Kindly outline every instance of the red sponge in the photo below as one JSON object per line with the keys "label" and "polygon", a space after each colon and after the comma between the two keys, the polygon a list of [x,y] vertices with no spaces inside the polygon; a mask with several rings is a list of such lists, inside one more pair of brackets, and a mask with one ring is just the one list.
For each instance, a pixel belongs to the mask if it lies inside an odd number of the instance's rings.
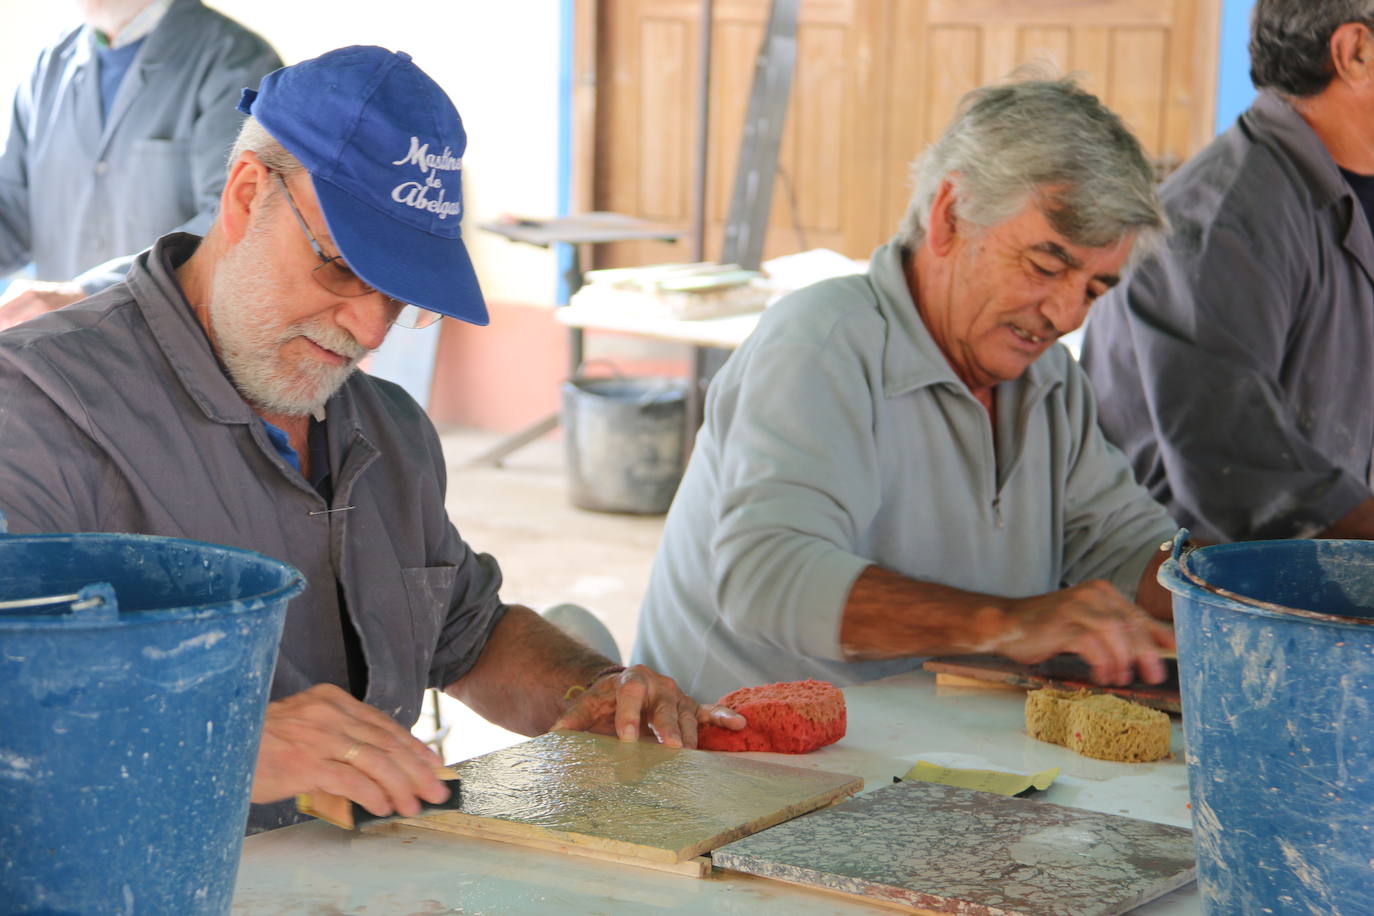
{"label": "red sponge", "polygon": [[763,751],[787,753],[805,753],[838,741],[846,733],[847,717],[843,693],[832,684],[822,681],[806,680],[744,688],[731,692],[719,700],[720,704],[731,707],[747,718],[748,724],[741,732],[707,724],[700,730],[698,744],[700,749],[723,751]]}

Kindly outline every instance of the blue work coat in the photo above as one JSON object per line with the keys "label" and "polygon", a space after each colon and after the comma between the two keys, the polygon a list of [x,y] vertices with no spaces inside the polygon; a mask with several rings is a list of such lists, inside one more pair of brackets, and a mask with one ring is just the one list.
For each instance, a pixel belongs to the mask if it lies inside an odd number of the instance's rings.
{"label": "blue work coat", "polygon": [[175,0],[140,48],[115,97],[107,119],[102,116],[95,31],[82,25],[42,52],[30,78],[17,89],[0,159],[0,278],[33,262],[37,279],[63,281],[77,278],[91,293],[119,279],[128,268],[129,258],[174,228],[202,234],[208,229],[225,180],[227,156],[243,118],[234,108],[243,87],[255,88],[261,77],[282,64],[265,40],[196,0]]}

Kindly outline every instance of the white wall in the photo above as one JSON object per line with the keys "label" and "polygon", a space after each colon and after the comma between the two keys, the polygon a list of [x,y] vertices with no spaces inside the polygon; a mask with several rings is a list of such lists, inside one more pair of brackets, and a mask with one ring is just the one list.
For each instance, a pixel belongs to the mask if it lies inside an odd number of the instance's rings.
{"label": "white wall", "polygon": [[7,125],[12,98],[11,89],[31,68],[41,48],[58,37],[67,23],[75,20],[75,0],[47,0],[41,3],[34,0],[0,0],[0,96],[3,100],[3,111],[0,115],[0,124]]}
{"label": "white wall", "polygon": [[[465,160],[465,237],[487,297],[494,301],[552,303],[556,284],[556,268],[552,252],[510,242],[476,228],[506,212],[529,216],[553,216],[557,202],[558,0],[382,0],[378,2],[327,0],[214,0],[210,4],[267,38],[289,64],[347,44],[375,44],[406,52],[452,96],[470,138]],[[73,0],[0,0],[0,87],[7,121],[11,87],[29,70],[38,50],[77,17]]]}

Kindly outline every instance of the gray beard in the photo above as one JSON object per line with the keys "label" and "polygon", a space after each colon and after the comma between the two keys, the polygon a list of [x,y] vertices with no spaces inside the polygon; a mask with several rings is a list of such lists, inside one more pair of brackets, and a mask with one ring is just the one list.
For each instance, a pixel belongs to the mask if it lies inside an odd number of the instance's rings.
{"label": "gray beard", "polygon": [[[279,303],[291,302],[291,291],[262,267],[269,244],[265,233],[252,225],[243,239],[223,256],[211,284],[208,317],[220,358],[228,370],[231,381],[247,402],[261,412],[290,416],[308,415],[318,410],[346,381],[367,351],[352,336],[322,315],[284,326],[278,322]],[[289,340],[303,335],[317,344],[350,359],[346,365],[329,366],[309,361],[293,362],[280,351]]]}

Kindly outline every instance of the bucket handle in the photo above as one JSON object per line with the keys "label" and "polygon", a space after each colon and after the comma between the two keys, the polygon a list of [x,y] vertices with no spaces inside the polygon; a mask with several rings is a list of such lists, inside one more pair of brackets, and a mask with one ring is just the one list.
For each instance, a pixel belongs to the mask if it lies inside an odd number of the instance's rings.
{"label": "bucket handle", "polygon": [[[65,604],[69,606],[68,612],[71,616],[84,620],[95,620],[112,619],[118,617],[118,605],[113,586],[105,582],[90,583],[73,594],[46,596],[21,599],[0,600],[0,613]],[[0,510],[0,537],[8,534],[7,522],[4,513]]]}
{"label": "bucket handle", "polygon": [[1262,605],[1266,603],[1234,594],[1205,580],[1190,568],[1187,561],[1190,555],[1198,549],[1197,545],[1189,543],[1190,531],[1186,528],[1180,528],[1171,543],[1171,558],[1181,576],[1194,586],[1214,595],[1247,603]]}
{"label": "bucket handle", "polygon": [[584,371],[587,367],[595,365],[605,366],[610,369],[613,378],[617,380],[624,380],[625,376],[613,361],[602,358],[592,358],[581,361],[575,368],[570,379],[575,382],[589,379],[594,377],[587,375]]}
{"label": "bucket handle", "polygon": [[[592,358],[579,363],[572,373],[571,380],[575,383],[593,378],[585,374],[583,370],[590,365],[604,365],[612,371],[612,377],[618,381],[623,381],[627,378],[613,361],[600,358]],[[634,402],[636,407],[646,407],[657,403],[663,395],[675,393],[676,385],[673,381],[665,379],[656,386],[651,387]]]}
{"label": "bucket handle", "polygon": [[1197,549],[1197,545],[1189,542],[1190,530],[1185,527],[1181,527],[1170,543],[1171,559],[1177,563],[1182,574],[1195,584],[1205,589],[1211,589],[1208,583],[1201,579],[1187,567],[1187,558]]}
{"label": "bucket handle", "polygon": [[108,582],[97,582],[86,585],[76,593],[7,600],[0,601],[0,613],[66,604],[70,615],[81,620],[97,620],[112,619],[118,617],[118,605],[113,587]]}
{"label": "bucket handle", "polygon": [[1187,560],[1192,553],[1198,549],[1197,545],[1189,543],[1190,531],[1186,528],[1181,528],[1171,541],[1171,560],[1176,566],[1178,573],[1192,585],[1206,592],[1224,597],[1234,597],[1222,589],[1206,581],[1189,568]]}

